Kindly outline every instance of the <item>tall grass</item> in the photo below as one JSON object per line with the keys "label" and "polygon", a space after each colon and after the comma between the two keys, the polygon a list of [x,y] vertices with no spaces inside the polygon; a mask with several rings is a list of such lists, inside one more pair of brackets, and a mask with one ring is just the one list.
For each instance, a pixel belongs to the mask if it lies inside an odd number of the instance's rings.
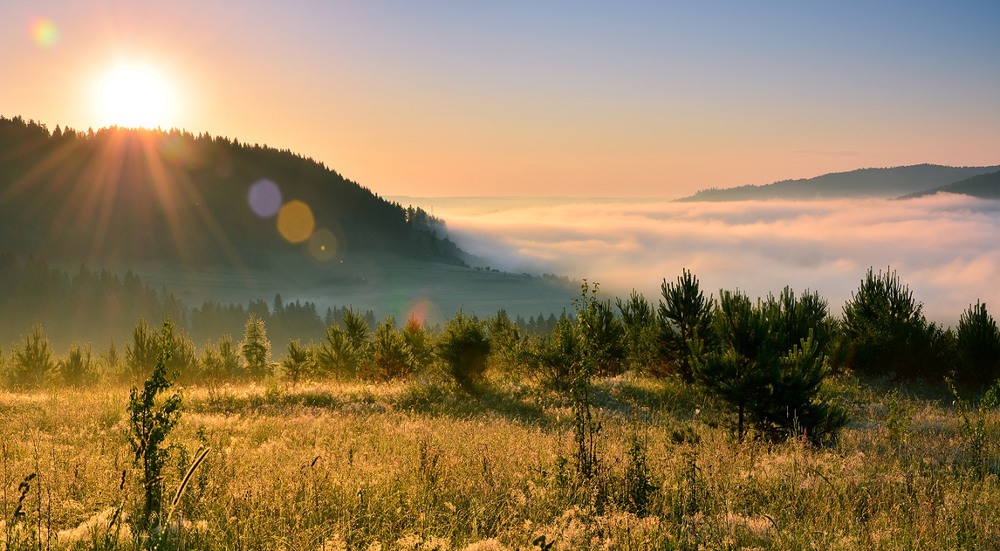
{"label": "tall grass", "polygon": [[[740,444],[722,422],[728,413],[690,388],[673,380],[626,377],[593,380],[592,403],[603,426],[596,444],[608,497],[602,507],[560,475],[560,458],[573,456],[573,406],[565,394],[531,380],[488,379],[480,396],[470,397],[448,375],[430,373],[417,380],[372,384],[303,382],[293,389],[255,382],[185,390],[186,411],[171,435],[172,448],[162,475],[165,489],[186,488],[171,514],[169,548],[408,549],[532,549],[541,536],[554,549],[832,548],[849,549],[987,549],[1000,539],[1000,487],[995,466],[1000,419],[995,411],[982,411],[985,448],[972,450],[952,402],[918,387],[901,387],[893,396],[880,383],[842,376],[831,381],[853,418],[834,447],[817,447],[798,439],[777,443],[751,438]],[[50,388],[31,392],[0,392],[0,512],[0,540],[7,549],[32,548],[138,548],[128,515],[112,523],[126,493],[140,491],[131,478],[122,484],[122,472],[132,462],[126,442],[126,386],[104,385],[85,389]],[[198,448],[214,449],[194,471],[190,468]],[[22,501],[17,487],[34,472]],[[994,462],[984,465],[969,461],[981,453]],[[22,515],[12,518],[20,499]]]}

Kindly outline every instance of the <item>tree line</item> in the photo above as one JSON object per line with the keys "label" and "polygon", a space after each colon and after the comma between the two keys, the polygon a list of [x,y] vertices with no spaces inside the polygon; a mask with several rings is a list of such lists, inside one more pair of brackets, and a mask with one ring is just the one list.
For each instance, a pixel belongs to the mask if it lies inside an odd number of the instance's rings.
{"label": "tree line", "polygon": [[[474,395],[488,383],[490,372],[533,377],[548,387],[562,390],[585,404],[591,377],[615,377],[631,371],[682,379],[731,409],[734,430],[740,438],[751,433],[769,438],[801,433],[818,442],[832,439],[848,419],[824,384],[831,374],[849,372],[878,377],[917,378],[982,390],[1000,378],[1000,331],[983,303],[968,306],[956,328],[944,328],[927,320],[920,304],[895,272],[869,270],[839,316],[831,314],[827,301],[815,292],[796,293],[787,287],[778,294],[753,300],[740,291],[722,290],[707,297],[696,276],[686,270],[673,281],[662,281],[660,298],[654,303],[634,291],[626,299],[601,299],[596,286],[583,282],[581,296],[570,313],[561,316],[544,332],[527,330],[502,311],[483,319],[460,312],[442,327],[429,327],[412,318],[399,325],[391,316],[376,324],[373,313],[347,308],[328,311],[322,323],[312,308],[276,299],[272,310],[260,300],[247,311],[230,310],[242,319],[241,332],[218,335],[198,349],[186,330],[174,332],[170,344],[170,368],[182,381],[211,383],[276,377],[294,385],[304,380],[347,379],[386,380],[404,378],[433,369],[449,373],[460,386]],[[96,356],[88,345],[73,345],[67,355],[57,359],[41,326],[36,326],[2,359],[10,387],[32,387],[62,381],[68,384],[85,384],[101,377],[133,380],[147,376],[157,359],[156,332],[145,320],[139,320],[122,350],[113,346]],[[300,316],[304,310],[312,328],[321,328],[321,335],[281,334],[274,330],[282,315]],[[581,406],[581,418],[589,417],[588,408]]]}

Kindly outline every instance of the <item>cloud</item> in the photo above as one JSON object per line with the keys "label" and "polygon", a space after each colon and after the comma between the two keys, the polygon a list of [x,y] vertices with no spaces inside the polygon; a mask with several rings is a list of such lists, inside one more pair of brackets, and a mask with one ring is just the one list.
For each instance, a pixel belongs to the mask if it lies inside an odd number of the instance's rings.
{"label": "cloud", "polygon": [[685,203],[647,201],[546,200],[544,204],[515,203],[499,209],[437,209],[462,247],[511,271],[549,271],[600,282],[605,289],[623,295],[635,287],[651,299],[657,297],[662,279],[672,280],[685,268],[691,269],[714,294],[719,288],[738,288],[756,297],[779,291],[787,284],[796,290],[815,289],[830,301],[831,310],[838,315],[869,267],[895,269],[931,318],[952,325],[968,305],[978,300],[1000,306],[1000,202],[941,194],[907,201],[877,200],[713,202]]}

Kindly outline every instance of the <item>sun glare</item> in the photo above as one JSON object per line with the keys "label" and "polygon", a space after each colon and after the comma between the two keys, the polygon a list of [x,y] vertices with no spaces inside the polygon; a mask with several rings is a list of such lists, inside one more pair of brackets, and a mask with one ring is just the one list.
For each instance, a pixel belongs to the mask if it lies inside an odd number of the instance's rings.
{"label": "sun glare", "polygon": [[168,126],[172,98],[169,86],[162,76],[150,67],[142,65],[118,65],[98,81],[96,103],[100,124],[109,126],[113,125],[132,128],[137,127],[152,128]]}

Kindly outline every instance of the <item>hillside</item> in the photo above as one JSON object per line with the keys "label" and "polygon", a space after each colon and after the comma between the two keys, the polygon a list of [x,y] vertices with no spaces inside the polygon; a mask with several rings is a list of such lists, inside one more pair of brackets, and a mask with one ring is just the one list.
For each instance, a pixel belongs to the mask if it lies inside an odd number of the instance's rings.
{"label": "hillside", "polygon": [[[463,265],[463,252],[445,236],[443,223],[418,209],[408,209],[386,200],[315,161],[281,150],[202,134],[110,128],[83,133],[57,128],[52,132],[38,123],[0,117],[0,251],[22,255],[43,254],[54,261],[83,262],[98,266],[144,261],[161,261],[240,268],[273,266],[280,254],[299,250],[301,259],[331,263],[360,252],[382,251],[423,261]],[[297,208],[278,214],[278,206],[297,200]],[[310,229],[308,219],[310,211],[315,223]],[[285,238],[277,226],[284,223]]]}
{"label": "hillside", "polygon": [[998,166],[986,167],[953,167],[925,164],[911,166],[888,168],[868,168],[840,173],[833,173],[807,179],[786,180],[764,185],[749,185],[724,189],[714,188],[700,191],[678,201],[726,201],[780,199],[821,199],[844,198],[888,198],[920,192],[1000,169]]}
{"label": "hillside", "polygon": [[[97,341],[119,340],[138,314],[153,319],[174,313],[154,305],[179,300],[178,312],[208,303],[239,304],[282,297],[314,303],[319,310],[349,306],[402,320],[417,313],[431,323],[443,322],[460,309],[485,316],[505,307],[512,317],[559,314],[578,293],[577,285],[553,278],[468,267],[475,260],[448,239],[444,223],[418,207],[405,207],[381,197],[315,161],[291,153],[229,139],[181,132],[110,129],[81,133],[0,116],[0,276],[40,259],[73,289],[69,276],[92,270],[106,278],[141,279],[159,299],[144,311],[122,305],[96,321],[90,305],[109,297],[80,295],[73,300],[33,292],[32,280],[5,281],[14,302],[7,305],[0,345],[27,331],[33,323],[42,323],[63,338],[80,332]],[[308,206],[315,220],[313,238],[291,243],[279,230],[278,202],[263,200],[250,190],[261,180],[280,193],[282,202],[299,201]],[[302,220],[292,217],[293,234]]]}
{"label": "hillside", "polygon": [[913,198],[941,193],[949,193],[966,195],[980,198],[993,199],[1000,199],[1000,171],[979,175],[946,185],[901,197],[903,199]]}

